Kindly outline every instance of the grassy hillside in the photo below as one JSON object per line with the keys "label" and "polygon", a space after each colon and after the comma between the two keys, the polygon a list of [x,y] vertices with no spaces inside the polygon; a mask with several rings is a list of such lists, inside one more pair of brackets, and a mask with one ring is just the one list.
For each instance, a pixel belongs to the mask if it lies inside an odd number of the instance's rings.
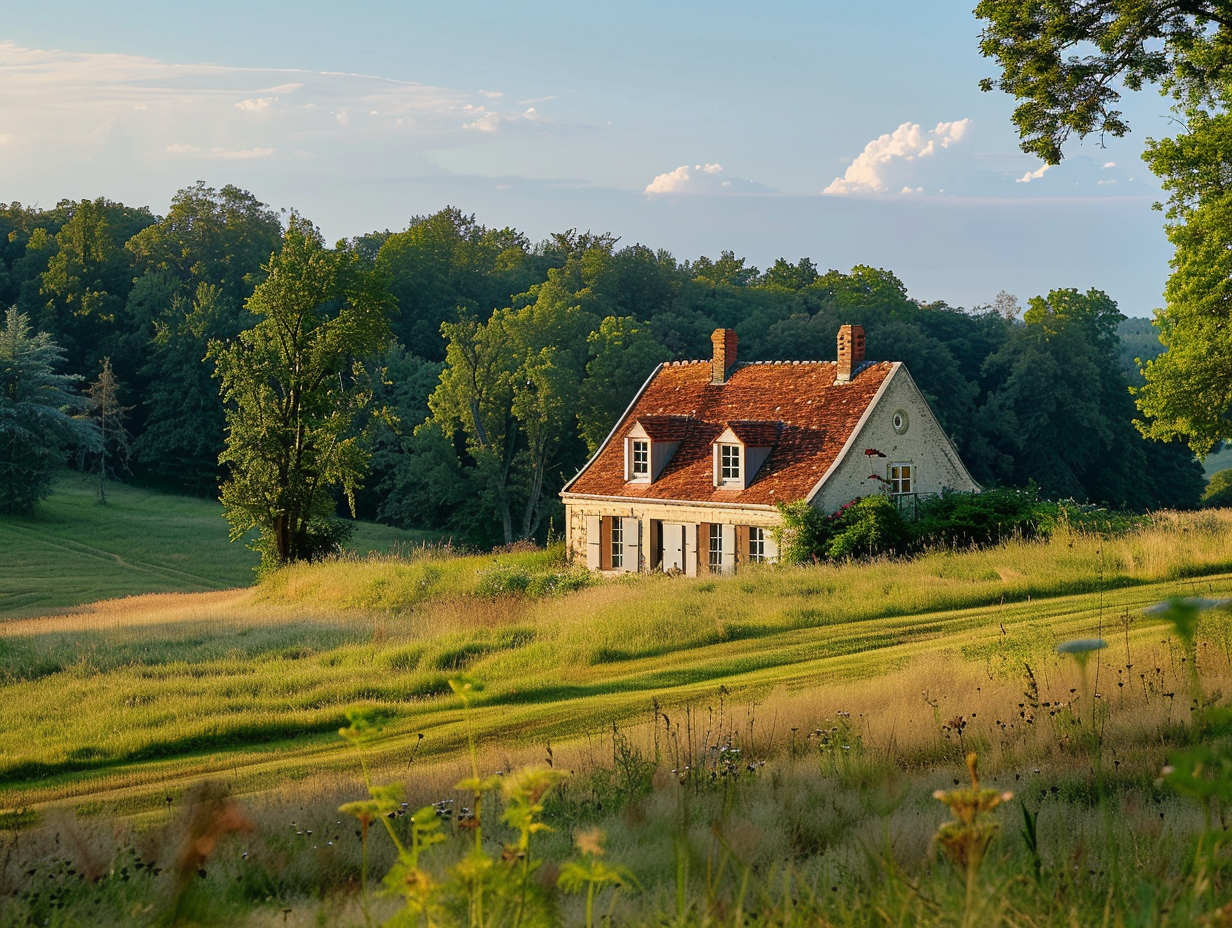
{"label": "grassy hillside", "polygon": [[[171,495],[115,484],[109,485],[107,505],[97,504],[94,483],[68,472],[57,483],[54,494],[38,506],[32,518],[0,518],[0,619],[40,614],[100,600],[146,593],[210,591],[251,585],[258,557],[241,543],[229,544],[220,505],[216,501]],[[391,546],[420,543],[425,535],[360,522],[352,546],[358,552],[387,551]]]}
{"label": "grassy hillside", "polygon": [[[913,561],[748,571],[731,578],[630,577],[593,582],[543,550],[477,557],[352,558],[285,569],[254,589],[115,600],[72,615],[0,623],[0,923],[368,925],[394,916],[404,900],[366,893],[394,863],[391,835],[412,842],[408,810],[434,802],[446,842],[388,887],[411,902],[400,924],[423,924],[414,900],[434,899],[433,924],[470,924],[481,895],[490,908],[482,924],[584,924],[581,902],[553,889],[566,860],[593,868],[599,843],[641,891],[601,892],[611,924],[700,926],[1191,925],[1218,909],[1232,889],[1232,867],[1214,841],[1223,833],[1194,801],[1159,783],[1161,766],[1198,739],[1193,706],[1232,691],[1232,622],[1224,611],[1203,614],[1192,651],[1147,607],[1172,595],[1232,596],[1232,511],[1167,516],[1120,538],[1066,534],[981,552],[937,552]],[[979,820],[994,848],[977,879],[949,867],[933,838],[947,814],[933,792],[960,786],[971,750],[993,795],[1014,791],[1011,807]],[[367,796],[366,783],[401,785],[405,798],[366,830],[338,807]],[[516,796],[571,771],[530,813],[555,828],[517,851]],[[472,770],[484,785],[483,890],[475,879],[474,795],[456,787]],[[375,718],[361,751],[337,736],[356,706]],[[1085,636],[1109,642],[1082,666],[1055,645]],[[449,681],[477,682],[465,709]],[[541,917],[519,917],[527,897]],[[209,835],[204,857],[186,854]]]}
{"label": "grassy hillside", "polygon": [[896,669],[946,681],[987,673],[1013,698],[1021,661],[1047,672],[1059,661],[1052,647],[1060,640],[1103,633],[1158,641],[1158,633],[1141,609],[1171,594],[1232,594],[1232,513],[1212,512],[1161,520],[1152,528],[1118,540],[1074,536],[974,553],[936,553],[914,561],[750,572],[731,578],[635,577],[541,598],[479,594],[550,576],[566,587],[570,579],[545,552],[480,557],[346,560],[287,569],[256,589],[187,597],[151,597],[107,603],[80,614],[0,625],[0,780],[11,804],[90,796],[131,809],[149,808],[163,797],[168,781],[187,782],[222,769],[240,791],[265,790],[305,776],[354,766],[336,735],[350,705],[381,707],[392,723],[372,756],[376,764],[397,764],[414,745],[425,759],[454,757],[465,737],[447,679],[463,671],[487,683],[472,720],[480,733],[510,748],[576,739],[616,722],[646,717],[654,700],[667,707],[712,698],[718,688],[745,702],[804,692],[812,703],[821,687],[846,687]]}

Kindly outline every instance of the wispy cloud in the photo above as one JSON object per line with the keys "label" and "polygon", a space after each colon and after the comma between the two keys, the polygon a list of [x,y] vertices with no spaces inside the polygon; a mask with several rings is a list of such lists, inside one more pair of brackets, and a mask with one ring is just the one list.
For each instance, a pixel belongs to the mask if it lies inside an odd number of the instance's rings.
{"label": "wispy cloud", "polygon": [[101,172],[111,151],[116,168],[147,170],[167,160],[279,161],[286,155],[342,156],[359,145],[373,156],[384,151],[392,158],[442,147],[480,144],[494,134],[538,131],[551,120],[535,106],[502,105],[500,91],[469,91],[356,74],[176,64],[132,55],[77,53],[26,48],[11,42],[0,42],[0,123],[7,134],[5,173],[34,175],[52,170],[69,177],[86,156]]}
{"label": "wispy cloud", "polygon": [[692,166],[682,165],[669,172],[657,175],[643,190],[648,195],[681,194],[721,194],[759,192],[767,192],[771,189],[752,181],[726,175],[720,163],[705,163]]}

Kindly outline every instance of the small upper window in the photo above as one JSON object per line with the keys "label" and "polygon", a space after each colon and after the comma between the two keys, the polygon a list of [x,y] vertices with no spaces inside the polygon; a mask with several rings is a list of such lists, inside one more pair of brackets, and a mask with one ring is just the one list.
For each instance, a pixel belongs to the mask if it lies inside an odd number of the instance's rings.
{"label": "small upper window", "polygon": [[741,472],[740,445],[724,444],[720,446],[720,482],[737,481],[741,480]]}
{"label": "small upper window", "polygon": [[900,435],[905,434],[909,427],[909,417],[905,410],[900,409],[895,411],[892,417],[892,426],[895,432]]}
{"label": "small upper window", "polygon": [[650,477],[650,442],[643,440],[633,440],[631,444],[630,473],[633,478]]}
{"label": "small upper window", "polygon": [[889,465],[889,489],[891,494],[895,495],[910,494],[914,492],[914,469],[912,463],[895,463]]}

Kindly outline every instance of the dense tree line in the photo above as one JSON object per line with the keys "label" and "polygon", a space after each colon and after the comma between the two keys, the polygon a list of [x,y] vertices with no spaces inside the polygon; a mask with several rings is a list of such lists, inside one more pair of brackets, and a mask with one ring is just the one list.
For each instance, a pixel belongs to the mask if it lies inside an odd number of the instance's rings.
{"label": "dense tree line", "polygon": [[[11,306],[63,352],[59,371],[94,378],[109,357],[132,435],[130,469],[136,479],[199,494],[234,493],[257,469],[223,448],[227,429],[244,428],[236,410],[264,408],[271,398],[235,362],[288,350],[277,331],[279,307],[300,298],[321,325],[340,319],[359,281],[386,318],[346,351],[300,346],[341,393],[358,398],[346,420],[330,420],[338,442],[369,436],[364,456],[340,465],[360,512],[400,525],[444,529],[475,545],[543,536],[557,511],[556,492],[592,453],[657,362],[708,356],[713,328],[736,328],[741,359],[833,359],[839,324],[863,324],[872,357],[905,361],[978,481],[986,485],[1037,485],[1043,494],[1134,508],[1196,505],[1203,489],[1201,470],[1186,444],[1145,440],[1136,430],[1119,311],[1103,292],[1060,290],[1032,299],[1021,316],[1012,297],[968,310],[912,299],[892,272],[869,267],[823,272],[810,259],[778,260],[763,272],[730,252],[691,261],[607,236],[569,231],[535,244],[514,229],[488,229],[455,208],[412,220],[405,231],[372,233],[328,249],[304,219],[283,217],[237,187],[214,190],[200,183],[177,193],[165,217],[103,199],[59,204],[48,211],[16,204],[0,209],[0,305]],[[269,275],[296,265],[330,268],[353,283],[321,278],[319,293],[280,291]],[[302,505],[302,521],[282,539],[290,547],[311,536],[328,506],[316,495]]]}

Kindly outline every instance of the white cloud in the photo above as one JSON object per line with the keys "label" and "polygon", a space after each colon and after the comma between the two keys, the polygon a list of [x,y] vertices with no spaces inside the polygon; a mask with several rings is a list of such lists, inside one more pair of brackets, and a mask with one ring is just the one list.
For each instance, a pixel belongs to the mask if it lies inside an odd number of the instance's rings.
{"label": "white cloud", "polygon": [[725,175],[722,165],[717,163],[704,163],[695,165],[691,168],[687,165],[680,166],[672,171],[658,175],[645,187],[643,192],[648,195],[677,194],[685,193],[704,194],[750,192],[767,192],[771,189],[754,182]]}
{"label": "white cloud", "polygon": [[167,146],[165,151],[176,154],[191,153],[195,153],[201,151],[201,147],[182,143],[174,143]]}
{"label": "white cloud", "polygon": [[679,192],[683,192],[691,177],[688,166],[683,165],[670,172],[658,175],[653,180],[643,191],[647,194],[659,194]]}
{"label": "white cloud", "polygon": [[1034,171],[1028,171],[1021,177],[1016,180],[1016,183],[1029,183],[1033,180],[1042,178],[1052,165],[1044,164]]}
{"label": "white cloud", "polygon": [[924,132],[919,124],[905,122],[892,132],[870,141],[847,169],[843,177],[834,179],[822,192],[831,195],[872,194],[886,193],[901,185],[914,193],[919,185],[910,183],[918,173],[918,162],[923,160],[936,161],[941,152],[958,147],[970,139],[973,122],[970,118],[955,121],[938,123],[934,129]]}
{"label": "white cloud", "polygon": [[267,109],[280,98],[276,96],[270,96],[244,100],[235,104],[235,108],[251,112],[259,112]]}
{"label": "white cloud", "polygon": [[1109,161],[1102,165],[1103,169],[1109,169],[1114,168],[1117,166],[1115,162]]}

